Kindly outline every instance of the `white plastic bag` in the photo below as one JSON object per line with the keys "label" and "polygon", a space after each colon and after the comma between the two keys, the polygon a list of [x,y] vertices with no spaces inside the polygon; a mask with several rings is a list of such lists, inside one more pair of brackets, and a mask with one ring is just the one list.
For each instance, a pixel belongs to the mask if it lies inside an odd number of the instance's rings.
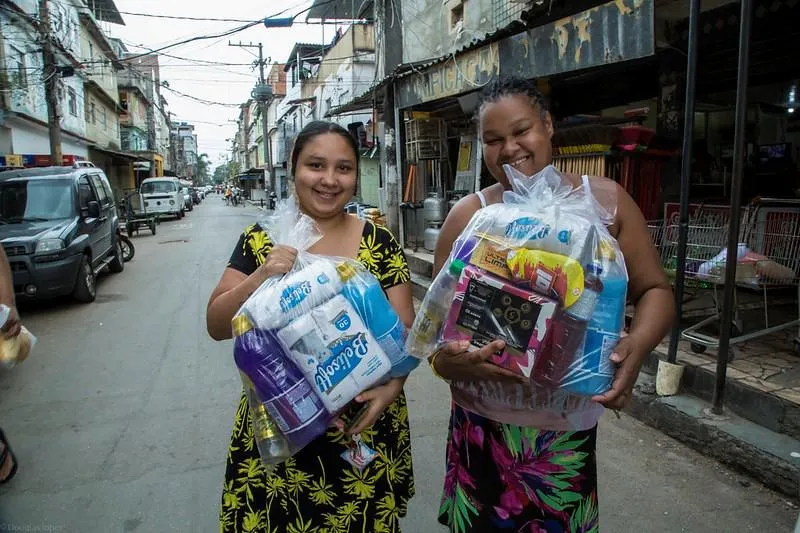
{"label": "white plastic bag", "polygon": [[[33,335],[23,326],[18,335],[10,339],[0,338],[0,364],[3,368],[10,369],[27,359],[37,342],[37,338]],[[0,304],[0,327],[4,326],[10,314],[10,308],[4,304]]]}
{"label": "white plastic bag", "polygon": [[352,259],[314,255],[306,251],[322,237],[313,219],[299,212],[294,197],[278,204],[272,214],[259,223],[273,245],[286,245],[299,249],[293,269],[283,275],[268,279],[246,301],[233,319],[235,359],[246,385],[255,391],[255,396],[278,427],[293,454],[324,432],[333,418],[345,409],[358,394],[392,377],[408,374],[419,362],[404,351],[405,327],[389,303],[378,280],[359,263]]}
{"label": "white plastic bag", "polygon": [[506,342],[505,349],[490,361],[531,380],[527,386],[518,388],[489,383],[454,384],[454,398],[465,407],[477,410],[496,420],[520,423],[520,419],[538,419],[523,413],[535,409],[539,421],[556,429],[580,429],[593,421],[599,408],[588,397],[609,390],[615,372],[609,359],[624,326],[627,274],[620,248],[605,226],[613,221],[613,214],[604,209],[584,187],[575,187],[551,165],[532,177],[525,177],[507,164],[504,169],[514,190],[504,192],[504,202],[479,209],[454,244],[450,256],[425,297],[408,338],[407,350],[417,357],[429,357],[443,342],[470,341],[473,350],[499,338]]}

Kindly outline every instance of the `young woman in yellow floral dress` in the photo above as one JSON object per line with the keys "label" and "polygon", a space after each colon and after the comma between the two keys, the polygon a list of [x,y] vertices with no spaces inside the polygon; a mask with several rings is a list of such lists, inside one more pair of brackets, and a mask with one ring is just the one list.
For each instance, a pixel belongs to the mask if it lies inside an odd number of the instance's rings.
{"label": "young woman in yellow floral dress", "polygon": [[[243,392],[236,414],[227,462],[220,520],[220,532],[289,533],[398,533],[399,522],[414,491],[407,404],[403,391],[404,377],[360,394],[355,401],[366,405],[366,414],[344,433],[340,422],[267,476],[256,448],[246,398]],[[379,280],[391,304],[406,325],[410,326],[414,319],[409,270],[402,249],[388,230],[344,213],[344,207],[355,194],[358,172],[358,150],[354,139],[345,129],[328,122],[312,122],[296,138],[291,157],[291,165],[297,200],[302,211],[316,220],[324,236],[310,251],[318,254],[355,257]],[[252,225],[240,238],[218,285],[210,297],[207,313],[207,325],[210,335],[218,340],[231,338],[231,318],[249,295],[269,277],[287,272],[295,261],[296,249],[273,244],[259,225]],[[378,456],[361,471],[342,458],[356,433]]]}

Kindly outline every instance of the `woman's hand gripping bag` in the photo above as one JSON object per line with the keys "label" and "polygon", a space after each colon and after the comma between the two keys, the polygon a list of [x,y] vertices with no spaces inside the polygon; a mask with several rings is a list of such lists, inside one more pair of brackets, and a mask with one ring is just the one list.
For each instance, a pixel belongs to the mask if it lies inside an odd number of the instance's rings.
{"label": "woman's hand gripping bag", "polygon": [[299,211],[293,198],[278,205],[272,215],[264,218],[260,224],[272,243],[289,245],[298,248],[297,259],[292,269],[284,275],[268,279],[248,299],[234,318],[235,342],[234,355],[239,368],[255,386],[258,396],[295,450],[323,432],[333,418],[357,395],[391,376],[409,373],[416,362],[404,353],[405,329],[388,302],[378,281],[359,263],[350,259],[315,255],[306,251],[322,237],[313,220]]}

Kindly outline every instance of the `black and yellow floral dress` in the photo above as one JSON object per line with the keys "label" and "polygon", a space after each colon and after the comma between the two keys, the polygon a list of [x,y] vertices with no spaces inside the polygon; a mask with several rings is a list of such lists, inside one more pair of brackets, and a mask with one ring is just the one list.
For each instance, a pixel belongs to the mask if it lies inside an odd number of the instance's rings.
{"label": "black and yellow floral dress", "polygon": [[[340,457],[351,441],[336,430],[329,430],[267,476],[255,445],[246,397],[243,392],[236,414],[227,461],[220,518],[220,532],[288,533],[399,533],[399,519],[406,514],[407,503],[414,493],[410,435],[406,398],[402,393],[385,411],[373,427],[360,433],[364,443],[377,452],[377,457],[361,471]],[[380,282],[385,289],[410,281],[409,269],[402,250],[390,232],[385,228],[366,222],[361,239],[357,258]],[[257,224],[247,229],[240,238],[228,266],[249,275],[265,260],[272,246],[266,234]]]}

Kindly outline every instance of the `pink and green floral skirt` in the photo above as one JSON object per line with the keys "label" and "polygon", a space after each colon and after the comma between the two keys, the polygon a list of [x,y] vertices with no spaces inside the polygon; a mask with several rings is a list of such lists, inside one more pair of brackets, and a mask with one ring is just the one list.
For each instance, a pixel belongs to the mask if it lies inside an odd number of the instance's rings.
{"label": "pink and green floral skirt", "polygon": [[572,432],[546,431],[495,422],[453,404],[446,456],[447,469],[438,520],[454,533],[489,533],[493,532],[536,533],[597,533],[599,529],[596,465],[596,426],[590,430]]}

